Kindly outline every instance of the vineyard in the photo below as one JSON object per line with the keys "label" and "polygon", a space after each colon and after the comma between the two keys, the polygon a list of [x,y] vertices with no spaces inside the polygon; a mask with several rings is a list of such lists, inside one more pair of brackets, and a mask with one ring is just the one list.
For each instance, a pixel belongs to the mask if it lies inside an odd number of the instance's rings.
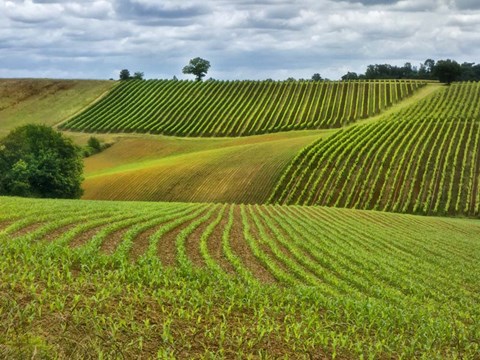
{"label": "vineyard", "polygon": [[0,321],[0,356],[8,358],[55,357],[132,357],[141,352],[147,356],[168,357],[238,357],[258,356],[265,358],[284,356],[299,358],[474,358],[479,354],[480,248],[478,237],[480,225],[472,220],[434,218],[344,209],[313,207],[171,203],[105,202],[0,198]]}
{"label": "vineyard", "polygon": [[281,204],[319,205],[420,214],[480,216],[480,83],[458,83],[445,88],[434,95],[381,120],[374,123],[352,127],[326,139],[315,142],[302,150],[286,169],[270,198],[270,202]]}
{"label": "vineyard", "polygon": [[230,136],[242,136],[291,130],[337,128],[374,115],[411,95],[426,83],[417,81],[333,82],[320,82],[228,81],[209,81],[203,82],[159,80],[121,82],[106,97],[83,112],[61,125],[62,129],[75,131],[94,132],[133,132],[197,137]]}

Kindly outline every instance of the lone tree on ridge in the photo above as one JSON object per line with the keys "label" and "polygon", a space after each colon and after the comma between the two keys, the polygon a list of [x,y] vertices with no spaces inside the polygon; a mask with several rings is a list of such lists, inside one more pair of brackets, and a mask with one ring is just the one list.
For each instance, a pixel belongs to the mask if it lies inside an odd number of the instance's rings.
{"label": "lone tree on ridge", "polygon": [[196,76],[196,81],[201,81],[208,71],[210,67],[210,62],[206,60],[199,57],[190,60],[189,64],[184,67],[182,71],[185,74],[192,74]]}
{"label": "lone tree on ridge", "polygon": [[130,73],[128,69],[124,69],[120,71],[119,78],[121,80],[127,80],[131,79],[131,77]]}

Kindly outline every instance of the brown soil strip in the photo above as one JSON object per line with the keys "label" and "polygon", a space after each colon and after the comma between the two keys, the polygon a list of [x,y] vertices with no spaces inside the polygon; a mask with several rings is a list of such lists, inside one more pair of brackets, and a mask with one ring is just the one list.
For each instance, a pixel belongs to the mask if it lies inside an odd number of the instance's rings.
{"label": "brown soil strip", "polygon": [[185,245],[187,255],[195,267],[205,267],[205,260],[204,260],[200,250],[200,239],[206,229],[211,222],[213,222],[221,209],[219,206],[218,209],[212,213],[208,219],[197,227],[191,234],[187,237]]}
{"label": "brown soil strip", "polygon": [[72,223],[74,224],[69,224],[62,226],[59,228],[50,232],[43,237],[40,241],[45,242],[51,242],[60,237],[64,234],[72,229],[79,224],[77,223]]}
{"label": "brown soil strip", "polygon": [[109,224],[105,224],[103,225],[97,226],[82,233],[78,235],[69,243],[69,247],[74,248],[80,247],[80,246],[84,245],[90,240],[100,231]]}
{"label": "brown soil strip", "polygon": [[162,265],[166,267],[171,267],[175,266],[176,256],[177,256],[176,239],[177,235],[192,222],[203,216],[208,209],[205,209],[205,211],[202,211],[198,216],[191,220],[187,221],[166,233],[159,239],[157,247],[157,253],[160,259]]}
{"label": "brown soil strip", "polygon": [[4,221],[0,221],[0,231],[5,229],[9,226],[15,222],[15,220],[2,220]]}
{"label": "brown soil strip", "polygon": [[273,276],[259,261],[255,256],[249,246],[244,237],[242,220],[239,206],[234,206],[234,219],[230,235],[230,245],[233,251],[242,261],[245,266],[253,275],[256,278],[260,281],[266,283],[274,283],[278,281]]}
{"label": "brown soil strip", "polygon": [[131,261],[136,261],[142,255],[146,252],[149,246],[149,239],[159,228],[163,224],[153,226],[153,227],[141,233],[136,237],[130,250],[129,257]]}
{"label": "brown soil strip", "polygon": [[229,216],[229,207],[227,207],[224,213],[220,222],[216,227],[207,241],[207,246],[208,252],[214,261],[226,272],[230,274],[235,274],[235,269],[223,254],[222,238],[224,230],[227,224]]}
{"label": "brown soil strip", "polygon": [[126,227],[118,230],[108,235],[107,236],[103,241],[100,247],[100,252],[104,254],[109,255],[113,254],[123,239],[124,236],[126,232],[130,229],[130,225],[126,225]]}
{"label": "brown soil strip", "polygon": [[43,223],[34,223],[29,225],[28,225],[25,227],[20,229],[9,235],[9,237],[14,238],[23,236],[28,234],[29,233],[33,232],[45,224]]}

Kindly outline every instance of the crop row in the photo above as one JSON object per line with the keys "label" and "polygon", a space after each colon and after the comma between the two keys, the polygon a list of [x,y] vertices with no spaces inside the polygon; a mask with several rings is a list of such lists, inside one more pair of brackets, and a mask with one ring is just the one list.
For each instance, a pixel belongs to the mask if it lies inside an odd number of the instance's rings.
{"label": "crop row", "polygon": [[104,98],[62,125],[63,129],[92,132],[134,132],[186,136],[242,136],[291,130],[308,129],[337,128],[375,114],[409,96],[426,83],[415,81],[293,82],[241,81],[211,81],[203,82],[160,80],[122,82],[117,86]]}
{"label": "crop row", "polygon": [[480,85],[475,83],[465,84],[455,84],[424,100],[376,123],[355,127],[337,134],[324,141],[313,144],[302,150],[286,170],[270,199],[271,203],[319,205],[411,213],[447,215],[461,214],[478,217],[480,213]]}
{"label": "crop row", "polygon": [[[247,282],[269,282],[287,285],[307,285],[320,287],[323,295],[337,296],[341,294],[386,298],[392,301],[405,294],[422,299],[427,296],[440,301],[446,297],[457,297],[455,287],[463,284],[454,253],[468,261],[476,259],[463,246],[477,235],[480,227],[462,228],[461,233],[452,221],[405,217],[395,215],[338,209],[248,205],[196,204],[166,203],[153,204],[84,202],[53,201],[35,202],[19,217],[17,200],[3,198],[0,216],[0,234],[13,238],[25,238],[29,241],[49,247],[69,247],[74,251],[93,254],[100,252],[121,259],[142,262],[157,260],[164,266],[178,267],[186,271],[202,267],[227,277],[234,276]],[[432,226],[439,228],[432,234]],[[428,263],[421,260],[429,257]]]}
{"label": "crop row", "polygon": [[279,356],[341,358],[474,358],[480,349],[478,342],[480,315],[477,304],[480,300],[478,236],[480,225],[470,220],[419,217],[377,212],[315,207],[168,203],[105,202],[0,198],[0,330],[0,354],[7,358],[42,357],[156,357],[163,358]]}

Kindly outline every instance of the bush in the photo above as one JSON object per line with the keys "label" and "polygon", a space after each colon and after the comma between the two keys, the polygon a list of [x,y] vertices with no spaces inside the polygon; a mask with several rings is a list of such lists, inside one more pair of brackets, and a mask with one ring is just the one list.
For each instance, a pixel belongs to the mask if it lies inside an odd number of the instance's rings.
{"label": "bush", "polygon": [[25,125],[14,130],[6,137],[0,141],[0,195],[8,195],[30,197],[55,198],[79,198],[83,192],[81,188],[83,165],[81,150],[71,140],[49,127],[42,125]]}

